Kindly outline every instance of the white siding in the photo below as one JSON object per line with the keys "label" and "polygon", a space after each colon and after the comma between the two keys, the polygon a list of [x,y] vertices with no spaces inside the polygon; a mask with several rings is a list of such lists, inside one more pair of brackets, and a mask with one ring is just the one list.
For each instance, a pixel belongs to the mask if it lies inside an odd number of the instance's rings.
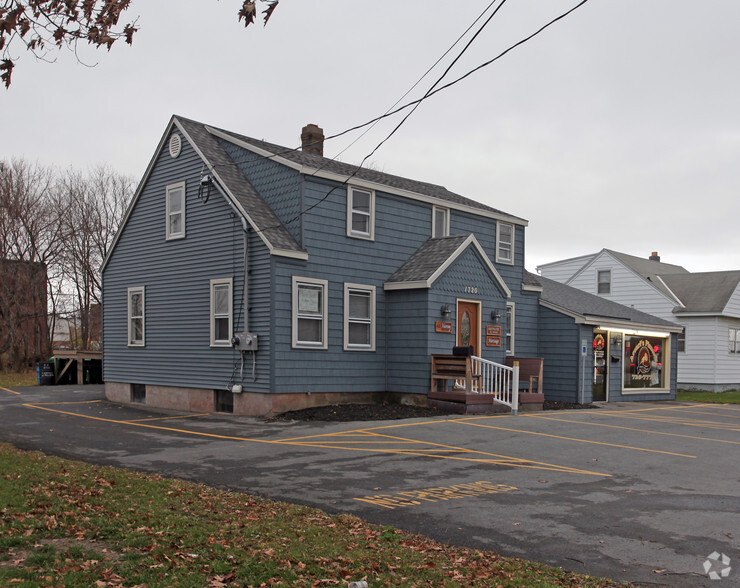
{"label": "white siding", "polygon": [[676,318],[672,311],[676,305],[648,282],[606,252],[601,252],[593,261],[569,281],[568,285],[597,296],[597,276],[599,270],[611,270],[611,293],[607,295],[599,295],[608,300],[629,306],[663,319],[675,322]]}
{"label": "white siding", "polygon": [[[686,353],[678,353],[678,377],[679,387],[684,384],[714,383],[715,379],[717,352],[717,317],[691,318],[683,318],[681,322],[686,327]],[[727,347],[725,342],[725,353]]]}
{"label": "white siding", "polygon": [[540,266],[537,268],[542,276],[549,279],[562,283],[566,283],[577,271],[584,267],[587,263],[593,259],[594,255],[589,255],[560,261],[554,262]]}
{"label": "white siding", "polygon": [[735,317],[740,318],[740,286],[738,286],[733,293],[730,298],[724,310],[723,314],[731,317]]}
{"label": "white siding", "polygon": [[740,320],[725,318],[717,318],[716,341],[717,341],[716,350],[716,372],[715,383],[722,384],[735,384],[740,383],[740,354],[729,354],[728,337],[730,327],[740,330]]}

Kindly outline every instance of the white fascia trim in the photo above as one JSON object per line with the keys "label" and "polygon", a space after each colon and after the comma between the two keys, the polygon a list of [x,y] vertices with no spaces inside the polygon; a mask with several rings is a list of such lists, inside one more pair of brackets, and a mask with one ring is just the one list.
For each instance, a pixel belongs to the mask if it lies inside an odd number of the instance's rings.
{"label": "white fascia trim", "polygon": [[680,306],[685,309],[685,305],[681,300],[665,282],[660,275],[656,275],[656,276],[661,283],[668,291],[678,304]]}
{"label": "white fascia trim", "polygon": [[541,268],[548,268],[552,266],[556,266],[561,264],[568,263],[578,260],[583,260],[585,265],[589,261],[595,257],[598,253],[588,254],[565,259],[563,260],[559,260],[540,265],[535,268],[536,271],[541,274]]}
{"label": "white fascia trim", "polygon": [[541,292],[539,293],[543,292],[543,288],[542,286],[538,286],[522,284],[522,291]]}
{"label": "white fascia trim", "polygon": [[272,253],[274,247],[248,213],[244,210],[227,185],[218,174],[215,168],[200,150],[179,122],[175,119],[175,124],[188,141],[191,146],[205,164],[215,180],[219,182],[221,188],[227,193],[232,204],[237,210],[249,223],[252,228],[258,235]]}
{"label": "white fascia trim", "polygon": [[466,248],[472,243],[480,254],[486,266],[508,298],[511,298],[511,292],[510,290],[486,254],[473,234],[471,234],[458,247],[427,281],[430,286],[441,276]]}
{"label": "white fascia trim", "polygon": [[264,149],[255,146],[216,129],[206,126],[207,131],[216,136],[259,155],[298,171],[302,174],[344,183],[351,181],[353,186],[383,192],[453,209],[467,212],[476,215],[503,221],[516,225],[525,227],[529,224],[527,220],[515,218],[502,214],[498,214],[437,198],[413,192],[392,187],[384,184],[344,175],[312,167],[300,165]]}
{"label": "white fascia trim", "polygon": [[673,326],[659,325],[643,323],[634,323],[627,321],[617,321],[606,319],[600,319],[594,316],[584,316],[584,324],[591,324],[605,327],[610,330],[631,332],[636,331],[679,333],[683,332],[683,327],[678,325]]}
{"label": "white fascia trim", "polygon": [[486,266],[505,294],[507,298],[511,298],[512,294],[510,290],[486,254],[473,234],[470,234],[461,244],[427,280],[423,281],[384,283],[384,290],[395,290],[425,288],[430,288],[433,284],[449,267],[466,248],[472,243],[480,254]]}
{"label": "white fascia trim", "polygon": [[142,192],[144,186],[148,180],[155,164],[165,144],[165,140],[170,134],[176,118],[173,116],[161,138],[159,143],[148,165],[142,178],[139,183],[122,221],[107,253],[100,267],[101,274],[103,272],[116,246],[122,232],[128,221],[132,211]]}
{"label": "white fascia trim", "polygon": [[309,254],[306,252],[278,249],[270,249],[270,255],[274,255],[289,258],[307,261],[309,258]]}
{"label": "white fascia trim", "polygon": [[431,283],[427,281],[415,281],[411,282],[398,282],[390,283],[386,282],[383,286],[384,290],[397,290],[414,289],[427,288],[431,287]]}
{"label": "white fascia trim", "polygon": [[305,167],[264,149],[258,147],[235,137],[225,132],[204,124],[205,129],[211,134],[254,153],[300,172]]}

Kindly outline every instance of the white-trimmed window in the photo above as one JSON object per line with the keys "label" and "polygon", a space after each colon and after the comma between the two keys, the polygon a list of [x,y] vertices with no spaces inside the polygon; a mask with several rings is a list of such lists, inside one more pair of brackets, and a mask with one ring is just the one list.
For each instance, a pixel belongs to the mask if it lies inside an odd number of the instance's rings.
{"label": "white-trimmed window", "polygon": [[310,278],[292,277],[292,347],[297,348],[327,349],[327,305],[328,281]]}
{"label": "white-trimmed window", "polygon": [[213,347],[230,347],[233,327],[233,282],[232,278],[210,279],[210,345]]}
{"label": "white-trimmed window", "polygon": [[506,304],[506,333],[505,337],[506,345],[506,355],[515,355],[515,303],[511,302]]}
{"label": "white-trimmed window", "polygon": [[677,334],[676,342],[677,344],[677,352],[686,352],[686,328],[684,327],[683,331]]}
{"label": "white-trimmed window", "polygon": [[729,328],[729,354],[740,354],[740,328]]}
{"label": "white-trimmed window", "polygon": [[128,308],[127,314],[128,318],[128,346],[136,346],[143,347],[145,344],[145,288],[142,286],[128,288],[127,292]]}
{"label": "white-trimmed window", "polygon": [[374,239],[374,225],[375,193],[371,190],[362,189],[350,186],[348,190],[347,213],[347,236],[372,240]]}
{"label": "white-trimmed window", "polygon": [[344,350],[356,350],[375,351],[376,314],[375,309],[376,291],[375,286],[369,286],[357,284],[345,283],[344,288]]}
{"label": "white-trimmed window", "polygon": [[604,294],[611,294],[611,270],[597,270],[597,293],[601,295]]}
{"label": "white-trimmed window", "polygon": [[435,206],[433,207],[432,226],[432,236],[435,238],[439,238],[449,236],[450,232],[449,225],[449,209],[441,207]]}
{"label": "white-trimmed window", "polygon": [[513,264],[514,262],[514,225],[498,221],[497,224],[497,236],[496,261],[500,263]]}
{"label": "white-trimmed window", "polygon": [[185,182],[180,182],[166,186],[166,240],[185,238]]}

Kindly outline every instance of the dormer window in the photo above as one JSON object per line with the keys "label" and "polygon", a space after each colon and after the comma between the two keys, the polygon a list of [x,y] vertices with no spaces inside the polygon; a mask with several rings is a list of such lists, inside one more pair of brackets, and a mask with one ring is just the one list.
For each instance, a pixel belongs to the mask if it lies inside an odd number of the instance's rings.
{"label": "dormer window", "polygon": [[373,191],[349,186],[348,191],[347,214],[347,236],[370,240],[374,240],[374,205],[375,195]]}
{"label": "dormer window", "polygon": [[611,270],[598,270],[597,275],[597,290],[598,294],[603,295],[607,295],[611,293]]}
{"label": "dormer window", "polygon": [[441,207],[435,206],[433,207],[432,226],[432,236],[435,238],[440,238],[449,236],[449,209]]}
{"label": "dormer window", "polygon": [[168,185],[166,189],[166,239],[168,240],[185,238],[185,181],[180,183]]}

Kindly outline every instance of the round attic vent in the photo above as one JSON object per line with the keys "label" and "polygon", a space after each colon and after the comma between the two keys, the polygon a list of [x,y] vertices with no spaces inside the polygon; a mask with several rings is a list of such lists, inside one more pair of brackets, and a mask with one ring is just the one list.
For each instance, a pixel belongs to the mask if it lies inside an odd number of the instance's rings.
{"label": "round attic vent", "polygon": [[172,158],[177,158],[181,151],[181,138],[179,134],[176,133],[171,136],[169,143],[169,152]]}

